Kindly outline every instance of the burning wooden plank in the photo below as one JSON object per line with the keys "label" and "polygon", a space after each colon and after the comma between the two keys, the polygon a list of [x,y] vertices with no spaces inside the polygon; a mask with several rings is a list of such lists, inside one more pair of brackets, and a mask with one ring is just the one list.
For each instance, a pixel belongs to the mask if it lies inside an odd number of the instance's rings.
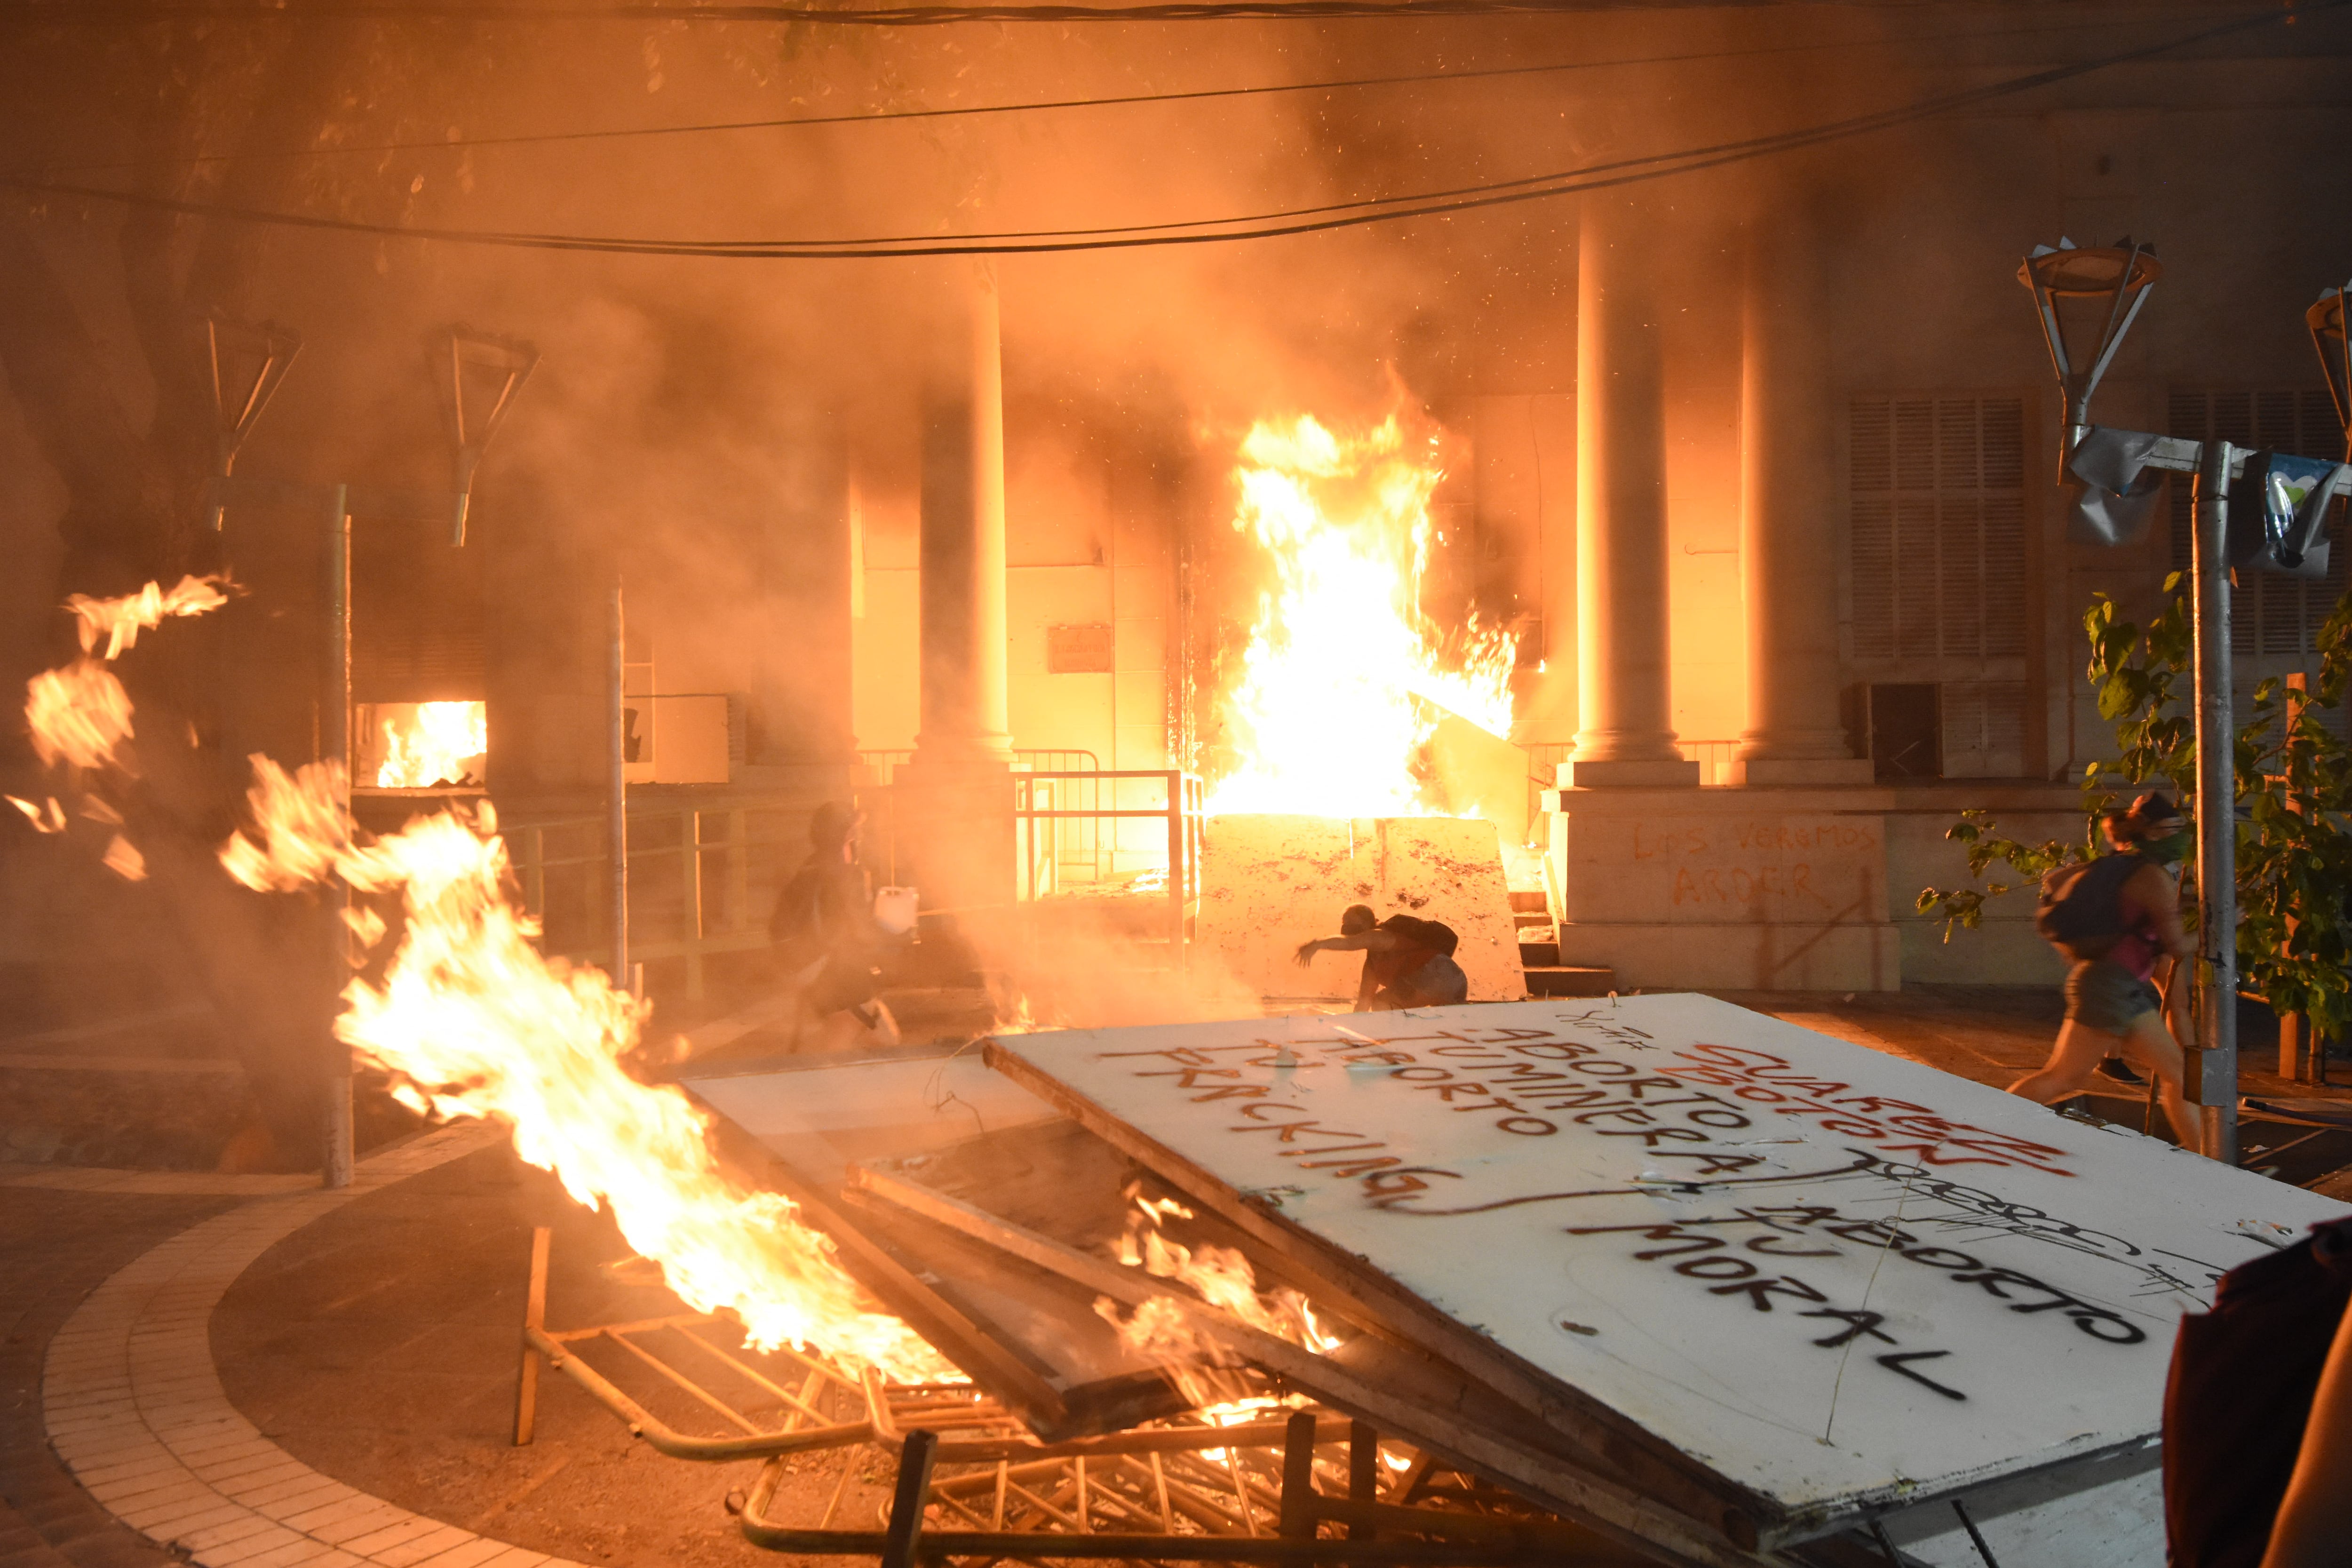
{"label": "burning wooden plank", "polygon": [[[985,1129],[1006,1130],[1012,1149],[1054,1143],[1057,1132],[1076,1131],[1049,1106],[966,1058],[915,1057],[709,1074],[685,1080],[681,1086],[722,1119],[720,1132],[736,1164],[788,1193],[809,1222],[831,1237],[840,1266],[920,1331],[937,1349],[1049,1441],[1114,1431],[1188,1407],[1152,1360],[1122,1347],[1110,1326],[1091,1311],[1091,1294],[1027,1269],[1008,1269],[992,1250],[902,1215],[846,1210],[840,1205],[843,1173],[851,1161],[874,1156],[919,1164]],[[1078,1189],[1115,1212],[1129,1169],[1124,1159],[1088,1137],[1071,1157],[1096,1160],[1081,1171],[1049,1158],[1048,1184]],[[1024,1179],[1024,1163],[999,1157],[983,1173],[992,1184],[1009,1188]]]}
{"label": "burning wooden plank", "polygon": [[2099,1521],[2099,1561],[2141,1560],[2161,1545],[2152,1467],[2174,1322],[2206,1304],[2218,1274],[2343,1206],[1702,996],[1662,995],[1591,1004],[1551,1003],[1023,1036],[991,1041],[988,1060],[1287,1260],[1318,1300],[1420,1345],[1583,1446],[1674,1469],[1723,1500],[1729,1530],[1769,1550],[1879,1519],[1916,1554],[1942,1563],[1969,1550],[1949,1500],[1970,1500],[1997,1552]]}

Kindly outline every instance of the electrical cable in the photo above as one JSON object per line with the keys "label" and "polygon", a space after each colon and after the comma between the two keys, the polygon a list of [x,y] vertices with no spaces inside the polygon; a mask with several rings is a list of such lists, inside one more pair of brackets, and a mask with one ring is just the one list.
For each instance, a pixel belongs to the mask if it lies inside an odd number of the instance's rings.
{"label": "electrical cable", "polygon": [[[641,0],[603,5],[482,3],[466,4],[446,0],[326,0],[306,5],[148,4],[118,0],[68,0],[64,5],[35,2],[0,14],[0,19],[47,25],[123,23],[140,25],[183,19],[277,22],[322,20],[590,21],[711,22],[877,27],[940,26],[961,23],[1056,23],[1454,17],[1512,15],[1592,14],[1627,9],[1628,0],[1156,0],[1123,5],[1029,4],[917,5],[860,9],[773,4],[665,4]],[[1657,0],[1664,6],[1688,8],[1725,5],[1756,8],[1818,3],[1814,0]],[[1841,0],[1843,5],[1875,11],[1924,10],[1939,0]]]}
{"label": "electrical cable", "polygon": [[[2299,11],[2265,12],[2160,42],[1823,124],[1748,140],[1479,185],[1207,220],[1097,229],[1018,231],[993,236],[905,236],[866,240],[680,241],[406,226],[246,208],[17,177],[0,177],[0,187],[37,195],[75,197],[238,221],[391,237],[534,249],[741,259],[836,259],[1045,253],[1148,247],[1277,237],[1456,213],[1639,183],[1839,141],[2043,87],[2294,16],[2341,9],[2352,0],[2322,0]],[[1170,233],[1177,228],[1216,228],[1218,232]]]}
{"label": "electrical cable", "polygon": [[959,118],[1446,82],[1666,64],[1681,64],[1855,48],[1887,47],[2050,35],[2113,26],[2105,21],[2078,21],[2048,26],[1776,45],[1762,47],[1286,83],[956,107],[872,111],[660,126],[342,144],[316,148],[200,153],[177,158],[43,165],[50,174],[109,172],[114,170],[419,151],[438,151]]}

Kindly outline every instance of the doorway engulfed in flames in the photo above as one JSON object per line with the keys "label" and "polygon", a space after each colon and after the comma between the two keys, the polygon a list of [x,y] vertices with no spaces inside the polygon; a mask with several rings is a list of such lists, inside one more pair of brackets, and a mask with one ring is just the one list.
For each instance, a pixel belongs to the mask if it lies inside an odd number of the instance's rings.
{"label": "doorway engulfed in flames", "polygon": [[1311,416],[1255,424],[1241,444],[1234,527],[1259,545],[1271,569],[1234,684],[1217,700],[1234,766],[1210,786],[1209,811],[1370,817],[1439,814],[1421,758],[1443,714],[1450,713],[1500,738],[1510,732],[1517,637],[1476,621],[1450,633],[1426,616],[1421,599],[1436,538],[1431,501],[1444,476],[1434,438],[1410,438],[1395,416],[1360,434],[1338,434]]}

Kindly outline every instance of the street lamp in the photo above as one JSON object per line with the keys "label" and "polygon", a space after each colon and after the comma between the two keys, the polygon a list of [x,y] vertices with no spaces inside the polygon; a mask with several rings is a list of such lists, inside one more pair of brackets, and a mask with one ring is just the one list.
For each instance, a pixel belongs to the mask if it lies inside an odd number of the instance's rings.
{"label": "street lamp", "polygon": [[[2234,1166],[2238,1156],[2237,1110],[2233,736],[2227,549],[2229,486],[2245,457],[2225,441],[2200,442],[2100,427],[2091,422],[2091,398],[2159,274],[2144,244],[2084,248],[2063,240],[2057,247],[2037,247],[2020,267],[2019,279],[2032,293],[2063,398],[2062,479],[2081,485],[2076,518],[2107,543],[2128,543],[2143,530],[2161,470],[2194,473],[2195,562],[2193,574],[2197,772],[2196,813],[2200,899],[2198,1041],[2186,1055],[2186,1097],[2203,1108],[2204,1153]],[[2086,317],[2101,321],[2096,342],[2080,342],[2078,323]],[[2061,309],[2072,305],[2079,342],[2069,345]]]}
{"label": "street lamp", "polygon": [[[481,455],[539,356],[529,344],[449,331],[444,404],[456,449],[453,489],[418,491],[348,484],[317,485],[231,476],[232,463],[301,344],[298,334],[273,324],[247,328],[216,317],[207,323],[215,407],[216,464],[205,498],[210,525],[220,530],[229,503],[268,502],[317,509],[325,525],[324,656],[320,701],[320,761],[340,765],[339,805],[343,820],[350,820],[351,608],[350,550],[352,523],[446,523],[453,547],[463,546],[471,481]],[[330,1188],[348,1185],[352,1177],[353,1137],[350,1058],[330,1032],[323,1135],[322,1184]],[[348,981],[349,887],[338,877],[326,883],[331,962],[337,995]],[[224,350],[230,360],[258,361],[252,376],[224,375]],[[478,391],[468,407],[468,369]]]}
{"label": "street lamp", "polygon": [[[2144,306],[2162,271],[2148,245],[2123,243],[2116,247],[2077,247],[2063,237],[2058,247],[2037,247],[2020,267],[2019,279],[2032,291],[2060,389],[2067,437],[2062,463],[2090,429],[2089,404],[2124,338]],[[2084,326],[2097,321],[2097,338],[2084,342]],[[2075,318],[2072,334],[2067,330],[2067,317]]]}
{"label": "street lamp", "polygon": [[[2200,441],[2097,426],[2091,419],[2092,396],[2161,272],[2146,246],[2125,240],[2111,247],[2078,247],[2063,238],[2056,247],[2037,247],[2020,267],[2019,279],[2032,292],[2063,397],[2061,481],[2078,487],[2073,515],[2077,533],[2107,544],[2132,544],[2143,534],[2164,472],[2192,473],[2196,783],[2200,927],[2198,1040],[2187,1053],[2186,1098],[2203,1108],[2204,1153],[2234,1165],[2238,1157],[2234,748],[2230,623],[2232,554],[2238,566],[2309,575],[2324,574],[2327,553],[2323,519],[2352,467],[2240,448],[2224,440]],[[2325,292],[2305,318],[2327,373],[2338,416],[2352,426],[2352,351],[2347,347],[2344,289]],[[2250,481],[2242,500],[2260,523],[2234,552],[2230,537],[2231,489],[2241,478]],[[2082,335],[2087,321],[2098,322],[2095,340]]]}

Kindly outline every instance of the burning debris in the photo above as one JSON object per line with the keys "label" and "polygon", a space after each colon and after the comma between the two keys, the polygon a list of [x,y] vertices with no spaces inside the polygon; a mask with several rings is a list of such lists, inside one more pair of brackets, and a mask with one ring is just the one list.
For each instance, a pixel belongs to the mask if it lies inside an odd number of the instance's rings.
{"label": "burning debris", "polygon": [[68,596],[64,606],[79,619],[79,637],[84,653],[92,652],[101,635],[108,642],[102,658],[110,662],[136,642],[140,630],[158,628],[165,618],[196,616],[226,605],[234,584],[226,577],[184,575],[171,590],[164,590],[153,580],[134,595],[103,599],[78,594]]}
{"label": "burning debris", "polygon": [[556,1174],[574,1199],[593,1209],[609,1205],[624,1236],[697,1310],[726,1310],[740,1320],[754,1345],[813,1345],[851,1366],[872,1366],[906,1382],[955,1377],[954,1369],[899,1320],[875,1310],[786,1196],[742,1188],[719,1170],[703,1116],[676,1089],[639,1082],[621,1064],[638,1041],[647,1008],[596,971],[543,956],[533,944],[540,927],[512,901],[507,855],[490,808],[445,810],[363,845],[338,805],[340,781],[327,765],[307,765],[293,775],[257,756],[250,801],[256,834],[236,834],[220,852],[228,873],[256,890],[288,890],[340,876],[357,893],[399,898],[398,927],[370,908],[354,908],[351,924],[370,956],[397,933],[382,981],[352,980],[335,1034],[393,1079],[402,1102],[436,1116],[492,1118],[510,1125],[520,1157]]}
{"label": "burning debris", "polygon": [[[235,585],[225,577],[184,576],[170,591],[151,581],[136,593],[109,599],[73,594],[63,606],[76,616],[83,658],[37,675],[28,682],[26,717],[34,749],[44,766],[68,768],[68,792],[76,799],[76,815],[120,829],[123,814],[101,795],[89,791],[88,773],[110,772],[125,776],[136,771],[123,748],[134,736],[133,704],[110,663],[136,643],[140,630],[159,627],[165,619],[200,616],[225,605]],[[111,833],[100,863],[130,881],[145,879],[145,858],[126,835]],[[64,834],[69,825],[57,797],[49,795],[43,805],[10,795],[7,798],[41,834]]]}

